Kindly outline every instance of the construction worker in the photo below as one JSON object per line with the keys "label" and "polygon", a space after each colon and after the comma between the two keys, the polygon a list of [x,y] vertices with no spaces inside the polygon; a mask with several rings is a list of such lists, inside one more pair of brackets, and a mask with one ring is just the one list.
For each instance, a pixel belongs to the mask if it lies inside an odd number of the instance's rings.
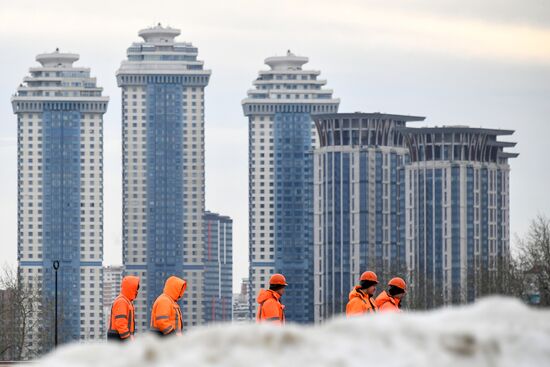
{"label": "construction worker", "polygon": [[257,313],[257,322],[272,322],[270,323],[281,325],[285,323],[284,306],[280,301],[281,298],[285,291],[285,287],[288,285],[285,277],[281,274],[273,274],[270,279],[269,290],[261,289],[257,298],[257,301],[259,305]]}
{"label": "construction worker", "polygon": [[186,289],[187,285],[186,281],[176,276],[171,276],[166,280],[163,293],[157,298],[152,307],[151,320],[151,330],[160,336],[177,335],[182,335],[182,315],[180,307],[177,302],[181,299]]}
{"label": "construction worker", "polygon": [[135,311],[133,301],[137,298],[139,287],[139,277],[133,276],[125,276],[121,283],[121,290],[119,295],[112,303],[110,321],[107,336],[108,340],[123,341],[133,340],[135,329]]}
{"label": "construction worker", "polygon": [[371,271],[365,271],[360,278],[360,285],[355,286],[349,295],[349,301],[346,307],[346,314],[348,317],[377,312],[377,309],[373,297],[378,281],[376,274]]}
{"label": "construction worker", "polygon": [[380,312],[401,312],[400,307],[400,303],[402,298],[405,294],[406,290],[406,283],[402,278],[396,277],[390,280],[388,284],[388,290],[383,292],[377,297],[375,302]]}

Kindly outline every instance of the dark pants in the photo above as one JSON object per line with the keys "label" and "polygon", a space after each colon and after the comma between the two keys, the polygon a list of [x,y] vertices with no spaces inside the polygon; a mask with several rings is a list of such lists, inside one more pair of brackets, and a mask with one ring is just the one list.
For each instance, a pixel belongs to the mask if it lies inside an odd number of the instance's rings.
{"label": "dark pants", "polygon": [[170,333],[166,334],[164,334],[159,330],[155,329],[151,329],[150,332],[155,335],[161,337],[167,337],[171,336],[176,335],[176,334],[173,329]]}
{"label": "dark pants", "polygon": [[110,341],[127,342],[129,339],[130,341],[130,337],[124,339],[120,338],[120,335],[116,332],[108,332],[107,336],[107,340]]}

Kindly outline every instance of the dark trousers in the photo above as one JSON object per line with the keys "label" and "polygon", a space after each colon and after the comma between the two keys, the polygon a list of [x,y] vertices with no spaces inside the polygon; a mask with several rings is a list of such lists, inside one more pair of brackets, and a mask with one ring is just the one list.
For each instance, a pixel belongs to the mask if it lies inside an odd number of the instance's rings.
{"label": "dark trousers", "polygon": [[107,339],[109,342],[114,341],[122,342],[126,342],[131,339],[130,338],[130,337],[124,339],[120,338],[120,335],[116,332],[108,332],[107,337]]}

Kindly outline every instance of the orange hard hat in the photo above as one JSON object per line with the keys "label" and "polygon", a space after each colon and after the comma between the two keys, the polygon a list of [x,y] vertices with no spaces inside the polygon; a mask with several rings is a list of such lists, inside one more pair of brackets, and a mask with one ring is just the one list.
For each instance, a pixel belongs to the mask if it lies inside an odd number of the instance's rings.
{"label": "orange hard hat", "polygon": [[281,274],[273,274],[270,279],[269,284],[272,285],[282,285],[287,286],[286,278]]}
{"label": "orange hard hat", "polygon": [[377,275],[374,272],[370,271],[366,271],[361,275],[360,280],[361,281],[366,280],[378,283]]}
{"label": "orange hard hat", "polygon": [[388,284],[390,286],[394,286],[399,288],[403,290],[404,292],[406,289],[406,284],[404,280],[402,278],[398,277],[395,277],[391,279]]}

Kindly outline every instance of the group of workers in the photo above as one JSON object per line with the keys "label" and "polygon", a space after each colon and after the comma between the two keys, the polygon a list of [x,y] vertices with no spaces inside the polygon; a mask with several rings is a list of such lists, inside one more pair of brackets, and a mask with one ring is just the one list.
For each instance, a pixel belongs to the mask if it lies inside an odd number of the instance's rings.
{"label": "group of workers", "polygon": [[[177,335],[181,335],[183,325],[181,309],[177,302],[182,298],[187,286],[186,281],[176,276],[171,276],[166,280],[163,292],[154,302],[151,313],[151,317],[150,330],[160,336]],[[139,289],[139,277],[133,276],[125,276],[122,281],[120,294],[114,301],[111,308],[111,314],[107,337],[110,340],[115,340],[122,341],[133,340],[135,331],[135,311],[133,302],[137,297]]]}
{"label": "group of workers", "polygon": [[[366,271],[360,276],[359,284],[351,290],[345,312],[348,317],[377,312],[400,312],[400,302],[406,291],[406,283],[402,278],[396,277],[389,281],[387,290],[383,291],[375,299],[374,295],[378,281],[377,275],[371,271]],[[182,298],[187,286],[186,281],[176,276],[171,276],[166,280],[163,292],[155,301],[152,308],[150,327],[151,331],[160,336],[181,335],[182,331],[182,314],[178,302]],[[133,302],[137,297],[139,290],[139,277],[133,276],[125,276],[122,281],[120,294],[112,304],[110,321],[107,335],[108,339],[122,341],[133,340],[135,329],[135,311]],[[269,289],[261,289],[257,298],[258,306],[256,321],[260,323],[267,322],[278,324],[285,324],[284,304],[280,301],[288,284],[283,274],[273,274],[269,282]]]}
{"label": "group of workers", "polygon": [[396,277],[392,278],[388,283],[388,288],[380,293],[375,299],[374,295],[378,281],[377,275],[371,271],[366,271],[360,276],[359,284],[353,288],[349,295],[349,301],[346,307],[346,314],[348,317],[368,313],[373,313],[378,311],[383,312],[400,312],[400,306],[401,300],[406,291],[406,283],[402,278]]}
{"label": "group of workers", "polygon": [[[400,307],[401,300],[406,292],[406,283],[401,277],[395,277],[390,280],[388,284],[388,288],[382,292],[374,299],[374,295],[378,281],[377,275],[371,271],[366,271],[360,275],[359,283],[351,291],[349,295],[349,300],[346,306],[346,315],[349,317],[378,312],[401,312]],[[256,318],[257,322],[270,322],[278,324],[285,324],[285,319],[284,310],[285,306],[282,304],[281,299],[287,285],[285,277],[281,274],[275,274],[271,276],[268,290],[260,290],[257,300],[259,305]]]}

